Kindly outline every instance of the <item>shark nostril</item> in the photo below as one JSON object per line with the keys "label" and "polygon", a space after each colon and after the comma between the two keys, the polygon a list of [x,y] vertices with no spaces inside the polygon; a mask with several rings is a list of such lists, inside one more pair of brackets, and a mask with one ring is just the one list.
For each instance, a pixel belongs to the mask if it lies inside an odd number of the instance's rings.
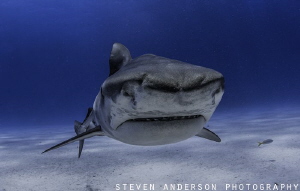
{"label": "shark nostril", "polygon": [[135,97],[135,95],[134,91],[129,88],[130,89],[123,88],[121,92],[124,97],[126,97],[126,99],[129,99],[133,106],[136,106],[137,104]]}
{"label": "shark nostril", "polygon": [[140,86],[140,81],[129,81],[127,82],[126,82],[122,85],[121,92],[122,95],[128,97],[135,97],[136,93],[136,91],[137,93]]}
{"label": "shark nostril", "polygon": [[123,86],[123,87],[121,91],[122,95],[124,95],[126,97],[132,97],[134,94],[134,89],[131,87],[127,85]]}

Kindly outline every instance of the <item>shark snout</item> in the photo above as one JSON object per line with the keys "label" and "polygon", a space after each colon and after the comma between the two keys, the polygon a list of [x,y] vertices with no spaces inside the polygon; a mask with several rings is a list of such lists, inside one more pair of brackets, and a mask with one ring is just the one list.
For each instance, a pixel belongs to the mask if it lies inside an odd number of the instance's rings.
{"label": "shark snout", "polygon": [[199,89],[209,84],[214,82],[219,81],[222,87],[224,87],[224,79],[222,74],[214,70],[208,68],[192,65],[170,64],[161,66],[161,70],[154,70],[147,73],[142,80],[143,87],[144,86],[155,90],[169,92],[192,91],[196,89]]}
{"label": "shark snout", "polygon": [[124,83],[121,89],[121,95],[130,99],[134,109],[142,104],[149,103],[147,107],[163,105],[169,103],[165,106],[169,108],[173,106],[171,105],[188,106],[203,101],[202,96],[207,99],[211,99],[214,102],[215,95],[223,94],[224,90],[224,78],[222,74],[214,70],[198,66],[191,65],[185,66],[172,66],[174,70],[170,70],[164,74],[159,69],[154,73],[150,72],[137,80],[131,80]]}
{"label": "shark snout", "polygon": [[178,116],[196,116],[200,115],[204,117],[205,121],[208,121],[221,99],[224,92],[224,79],[222,74],[212,69],[207,68],[186,63],[153,55],[143,55],[131,61],[109,77],[103,84],[101,88],[101,95],[103,104],[110,110],[105,110],[104,114],[111,127],[115,129],[120,125],[126,121],[141,118],[171,117]]}

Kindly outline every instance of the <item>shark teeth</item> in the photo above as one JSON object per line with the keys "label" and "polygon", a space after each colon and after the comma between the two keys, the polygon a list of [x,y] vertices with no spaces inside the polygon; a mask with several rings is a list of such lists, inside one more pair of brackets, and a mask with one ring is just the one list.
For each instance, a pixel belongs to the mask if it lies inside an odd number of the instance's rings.
{"label": "shark teeth", "polygon": [[148,118],[141,118],[131,119],[127,121],[168,121],[179,120],[194,119],[199,117],[202,115],[193,115],[189,116],[180,116],[168,117],[164,117]]}

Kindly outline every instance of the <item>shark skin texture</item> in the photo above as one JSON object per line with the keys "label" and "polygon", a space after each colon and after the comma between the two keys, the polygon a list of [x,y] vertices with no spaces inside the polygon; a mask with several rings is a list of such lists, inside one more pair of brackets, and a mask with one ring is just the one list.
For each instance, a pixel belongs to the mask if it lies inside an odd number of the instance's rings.
{"label": "shark skin texture", "polygon": [[148,146],[170,144],[185,140],[191,137],[196,136],[218,142],[222,141],[215,133],[204,127],[211,117],[220,102],[224,92],[224,79],[223,75],[215,70],[183,62],[150,54],[146,54],[133,59],[132,58],[128,49],[123,45],[119,43],[114,43],[111,52],[109,61],[110,69],[110,73],[108,77],[102,85],[100,91],[96,97],[92,108],[89,108],[85,119],[82,123],[75,120],[74,128],[77,135],[44,151],[44,153],[79,140],[79,150],[78,157],[80,157],[83,147],[84,139],[96,136],[106,136],[127,144],[136,145]]}

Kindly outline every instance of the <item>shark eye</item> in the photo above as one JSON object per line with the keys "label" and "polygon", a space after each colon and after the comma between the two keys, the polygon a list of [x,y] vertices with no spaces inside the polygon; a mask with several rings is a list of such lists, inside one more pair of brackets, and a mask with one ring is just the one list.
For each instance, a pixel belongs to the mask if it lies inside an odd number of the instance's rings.
{"label": "shark eye", "polygon": [[128,93],[129,92],[123,91],[123,95],[127,97],[129,97],[131,95]]}
{"label": "shark eye", "polygon": [[214,94],[218,94],[221,90],[221,88],[218,88],[214,93]]}
{"label": "shark eye", "polygon": [[220,88],[219,88],[217,89],[216,90],[212,92],[211,96],[214,97],[216,97],[214,96],[220,92]]}

